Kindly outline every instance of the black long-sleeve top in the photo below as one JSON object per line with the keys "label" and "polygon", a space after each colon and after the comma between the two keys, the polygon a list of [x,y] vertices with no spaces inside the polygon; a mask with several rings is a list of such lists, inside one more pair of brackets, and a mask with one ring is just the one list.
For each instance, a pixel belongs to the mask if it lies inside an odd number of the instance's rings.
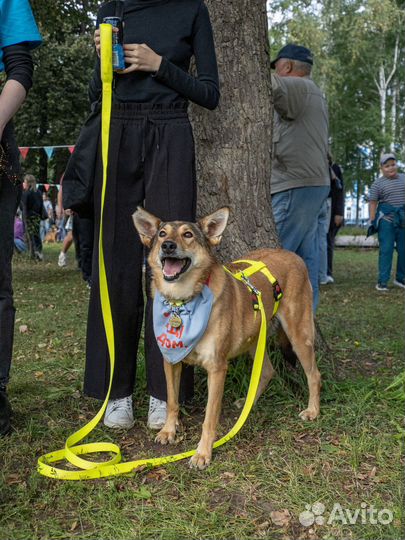
{"label": "black long-sleeve top", "polygon": [[32,85],[33,67],[33,63],[29,47],[26,43],[22,43],[13,45],[3,48],[3,59],[7,80],[17,80],[25,89],[27,93]]}
{"label": "black long-sleeve top", "polygon": [[[146,44],[154,51],[163,57],[159,70],[155,73],[137,71],[125,75],[115,74],[114,100],[120,102],[130,102],[160,104],[169,104],[189,100],[209,109],[214,109],[220,100],[218,74],[212,29],[207,8],[202,0],[126,0],[124,6],[124,43]],[[89,88],[90,102],[98,101],[101,93],[100,64],[97,59],[95,70]],[[194,77],[188,73],[191,58],[194,54],[198,77]],[[97,20],[97,26],[103,21]]]}
{"label": "black long-sleeve top", "polygon": [[23,192],[21,202],[21,206],[23,211],[23,215],[25,219],[29,219],[33,217],[41,216],[42,214],[43,201],[41,193],[38,190],[29,189]]}

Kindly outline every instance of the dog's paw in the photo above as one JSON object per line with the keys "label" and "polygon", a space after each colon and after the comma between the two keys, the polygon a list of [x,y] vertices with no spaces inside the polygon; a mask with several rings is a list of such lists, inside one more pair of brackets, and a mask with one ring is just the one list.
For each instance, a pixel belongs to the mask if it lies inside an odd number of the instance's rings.
{"label": "dog's paw", "polygon": [[309,420],[311,421],[316,419],[319,414],[319,410],[309,408],[299,413],[299,417],[304,421]]}
{"label": "dog's paw", "polygon": [[155,442],[163,445],[170,444],[174,444],[175,442],[175,438],[176,432],[174,431],[167,431],[163,429],[157,434],[155,438]]}
{"label": "dog's paw", "polygon": [[195,468],[201,470],[202,470],[208,467],[211,461],[211,455],[205,455],[199,454],[198,452],[192,456],[189,461],[189,467],[191,468]]}

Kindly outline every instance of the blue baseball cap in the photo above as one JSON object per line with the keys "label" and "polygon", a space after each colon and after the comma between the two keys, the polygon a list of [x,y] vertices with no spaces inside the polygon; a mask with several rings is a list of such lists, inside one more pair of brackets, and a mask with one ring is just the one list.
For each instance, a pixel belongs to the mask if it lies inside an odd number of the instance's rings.
{"label": "blue baseball cap", "polygon": [[380,161],[380,165],[383,165],[388,162],[386,161],[392,160],[396,161],[396,159],[395,154],[391,153],[385,153],[381,155]]}
{"label": "blue baseball cap", "polygon": [[308,64],[313,65],[313,55],[311,51],[306,47],[294,44],[286,44],[279,52],[275,60],[271,61],[271,68],[273,69],[275,68],[275,64],[279,59],[283,58],[300,61]]}

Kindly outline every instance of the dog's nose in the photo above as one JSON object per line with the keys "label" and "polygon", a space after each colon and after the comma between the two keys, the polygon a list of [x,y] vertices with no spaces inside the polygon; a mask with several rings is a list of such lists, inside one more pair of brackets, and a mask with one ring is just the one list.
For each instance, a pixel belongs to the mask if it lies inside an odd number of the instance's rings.
{"label": "dog's nose", "polygon": [[169,240],[167,240],[162,243],[162,250],[165,254],[169,255],[174,253],[175,252],[177,248],[177,244],[173,241]]}

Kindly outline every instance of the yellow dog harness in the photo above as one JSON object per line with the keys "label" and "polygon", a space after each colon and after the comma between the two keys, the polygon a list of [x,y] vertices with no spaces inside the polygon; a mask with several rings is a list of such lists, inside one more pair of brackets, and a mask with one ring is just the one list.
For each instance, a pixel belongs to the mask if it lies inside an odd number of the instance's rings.
{"label": "yellow dog harness", "polygon": [[[110,359],[110,380],[106,397],[99,411],[92,420],[67,438],[64,448],[41,456],[38,460],[38,471],[41,475],[60,480],[86,480],[130,473],[142,466],[154,467],[188,458],[195,454],[196,449],[164,457],[140,459],[128,462],[121,462],[121,451],[117,445],[109,442],[99,442],[78,444],[92,432],[103,417],[110,395],[115,362],[114,330],[107,281],[103,249],[103,214],[106,188],[110,123],[112,99],[112,27],[108,24],[101,24],[101,76],[103,84],[102,115],[102,141],[103,181],[101,199],[101,211],[99,245],[99,260],[100,294],[103,318]],[[275,299],[273,315],[276,313],[282,294],[275,279],[264,264],[258,261],[240,260],[235,263],[248,263],[249,267],[235,274],[225,268],[226,271],[245,284],[257,299],[257,309],[261,315],[261,324],[248,392],[244,406],[236,423],[226,435],[214,443],[213,447],[216,448],[224,444],[235,436],[243,426],[253,405],[260,378],[266,345],[267,322],[261,294],[249,281],[249,277],[256,272],[262,272],[273,286]],[[96,453],[106,454],[111,458],[106,461],[94,461],[81,457]],[[76,470],[53,465],[63,461],[74,466]]]}

